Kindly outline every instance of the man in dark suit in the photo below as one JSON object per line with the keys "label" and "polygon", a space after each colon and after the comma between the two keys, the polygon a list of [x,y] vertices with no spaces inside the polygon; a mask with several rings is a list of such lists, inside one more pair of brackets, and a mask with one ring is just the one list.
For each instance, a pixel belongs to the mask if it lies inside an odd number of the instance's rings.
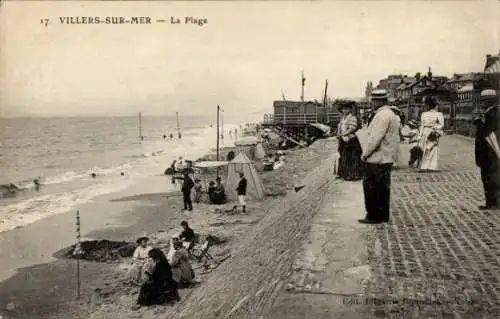
{"label": "man in dark suit", "polygon": [[485,204],[478,208],[484,210],[493,209],[500,210],[500,151],[498,145],[498,120],[497,116],[498,110],[498,98],[495,90],[483,90],[480,95],[481,105],[481,115],[473,119],[477,129],[475,139],[475,155],[476,165],[480,168],[482,181],[486,200]]}
{"label": "man in dark suit", "polygon": [[194,182],[192,178],[190,176],[186,170],[183,175],[183,182],[181,190],[182,194],[183,194],[184,210],[187,210],[192,211],[191,191],[194,186]]}

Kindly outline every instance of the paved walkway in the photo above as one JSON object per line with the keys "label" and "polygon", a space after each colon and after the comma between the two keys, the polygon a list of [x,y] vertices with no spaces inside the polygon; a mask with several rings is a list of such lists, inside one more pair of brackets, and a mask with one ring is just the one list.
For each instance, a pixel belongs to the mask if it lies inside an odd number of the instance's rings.
{"label": "paved walkway", "polygon": [[361,182],[332,183],[321,209],[315,217],[310,232],[293,264],[293,270],[284,288],[260,318],[500,318],[500,213],[493,211],[478,211],[476,207],[484,202],[478,170],[474,165],[473,145],[470,139],[457,136],[447,136],[441,139],[440,162],[442,171],[437,173],[419,173],[406,168],[395,170],[392,176],[391,223],[383,225],[362,225],[357,223],[357,219],[363,217],[364,208]]}

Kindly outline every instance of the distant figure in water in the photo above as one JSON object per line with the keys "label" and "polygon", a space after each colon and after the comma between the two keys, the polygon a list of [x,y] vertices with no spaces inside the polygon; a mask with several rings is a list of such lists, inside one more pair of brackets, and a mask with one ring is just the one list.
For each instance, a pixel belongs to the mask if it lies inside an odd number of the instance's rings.
{"label": "distant figure in water", "polygon": [[182,137],[181,133],[179,131],[178,136],[178,138],[181,139]]}
{"label": "distant figure in water", "polygon": [[140,139],[142,142],[144,140],[144,136],[141,136]]}
{"label": "distant figure in water", "polygon": [[171,140],[172,138],[173,140],[174,136],[171,132],[169,136]]}
{"label": "distant figure in water", "polygon": [[92,173],[91,176],[92,178],[96,178],[96,174],[94,173]]}
{"label": "distant figure in water", "polygon": [[164,134],[163,137],[163,139],[166,139],[167,136]]}
{"label": "distant figure in water", "polygon": [[34,182],[35,186],[35,188],[38,192],[39,191],[41,186],[40,179],[41,178],[35,178],[33,182]]}
{"label": "distant figure in water", "polygon": [[124,172],[121,172],[121,176],[124,176],[125,175]]}

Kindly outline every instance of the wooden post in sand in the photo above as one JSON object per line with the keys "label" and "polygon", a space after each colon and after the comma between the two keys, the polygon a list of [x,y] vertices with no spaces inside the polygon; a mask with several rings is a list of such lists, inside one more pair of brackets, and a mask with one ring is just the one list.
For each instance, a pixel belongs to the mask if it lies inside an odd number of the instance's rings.
{"label": "wooden post in sand", "polygon": [[76,216],[76,243],[75,248],[72,255],[76,256],[77,266],[77,271],[76,275],[77,279],[77,297],[79,300],[80,296],[80,257],[82,252],[81,247],[80,240],[81,236],[80,229],[80,220],[79,211],[77,211]]}
{"label": "wooden post in sand", "polygon": [[[219,129],[219,119],[220,107],[221,106],[217,105],[217,134],[216,151],[216,160],[219,161],[219,140],[220,136]],[[219,177],[219,169],[217,166],[217,177]]]}

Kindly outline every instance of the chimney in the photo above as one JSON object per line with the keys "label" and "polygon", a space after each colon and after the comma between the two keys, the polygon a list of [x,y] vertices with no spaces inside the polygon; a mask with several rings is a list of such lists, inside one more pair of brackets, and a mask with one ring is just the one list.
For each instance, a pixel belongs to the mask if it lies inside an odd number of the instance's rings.
{"label": "chimney", "polygon": [[421,76],[421,73],[419,72],[418,71],[415,75],[415,77],[417,81],[420,80]]}

